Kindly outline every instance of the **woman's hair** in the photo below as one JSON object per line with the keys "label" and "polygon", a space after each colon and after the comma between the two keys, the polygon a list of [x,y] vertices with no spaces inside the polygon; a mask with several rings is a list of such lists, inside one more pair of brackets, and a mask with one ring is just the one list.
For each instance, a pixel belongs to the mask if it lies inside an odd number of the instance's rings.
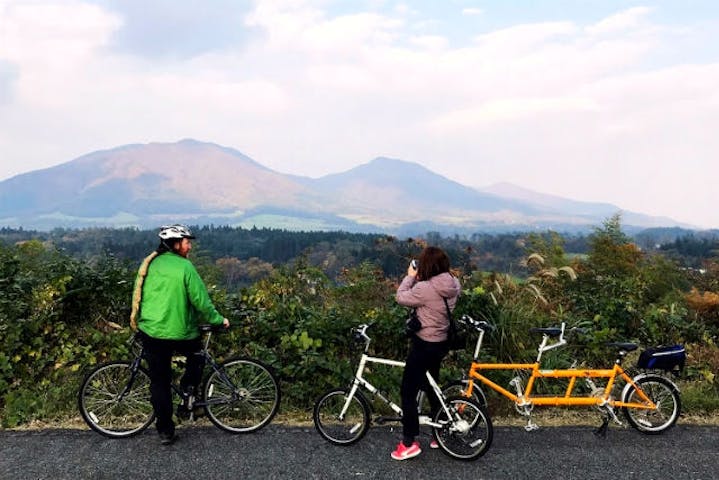
{"label": "woman's hair", "polygon": [[433,277],[442,273],[449,272],[450,266],[450,260],[446,253],[438,247],[428,246],[421,253],[418,260],[418,276],[420,280],[428,280]]}

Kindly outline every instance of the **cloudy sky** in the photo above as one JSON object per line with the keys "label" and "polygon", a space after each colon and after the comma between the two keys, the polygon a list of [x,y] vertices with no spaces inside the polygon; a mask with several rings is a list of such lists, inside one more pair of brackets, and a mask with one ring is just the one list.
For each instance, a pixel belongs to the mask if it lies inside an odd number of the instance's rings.
{"label": "cloudy sky", "polygon": [[65,162],[92,151],[133,143],[172,142],[188,137],[235,148],[276,171],[315,177],[343,171],[382,155],[412,161],[466,185],[479,187],[501,182],[579,200],[610,202],[628,210],[669,217],[701,227],[719,227],[719,18],[719,3],[713,0],[648,0],[641,3],[613,0],[423,0],[419,1],[239,0],[0,0],[0,179]]}

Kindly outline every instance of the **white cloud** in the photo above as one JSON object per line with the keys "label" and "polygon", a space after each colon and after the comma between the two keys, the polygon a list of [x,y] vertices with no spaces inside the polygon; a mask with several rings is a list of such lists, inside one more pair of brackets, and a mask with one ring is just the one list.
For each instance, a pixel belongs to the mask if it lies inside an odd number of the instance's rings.
{"label": "white cloud", "polygon": [[540,119],[545,115],[568,112],[589,112],[598,110],[599,108],[595,101],[588,98],[580,98],[561,97],[557,98],[508,98],[489,101],[476,107],[452,111],[440,116],[430,123],[430,129],[439,134],[450,134],[454,132],[465,132],[487,124],[496,126],[500,122],[510,122],[534,117]]}
{"label": "white cloud", "polygon": [[468,16],[473,16],[482,15],[485,11],[479,8],[465,8],[463,9],[462,10],[462,14]]}
{"label": "white cloud", "polygon": [[403,21],[372,13],[360,13],[332,18],[328,18],[320,11],[310,8],[287,10],[279,8],[271,2],[268,4],[262,3],[257,10],[248,16],[248,25],[263,27],[268,33],[270,41],[268,46],[276,50],[300,49],[312,54],[341,53],[345,54],[374,45],[387,45],[396,39],[396,30],[403,25]]}
{"label": "white cloud", "polygon": [[29,64],[35,67],[42,63],[57,68],[66,65],[74,66],[88,59],[96,49],[106,44],[111,33],[121,25],[121,20],[115,16],[105,12],[99,7],[78,2],[69,2],[60,4],[28,2],[30,3],[11,3],[0,11],[0,25],[2,25],[2,42],[0,42],[0,57],[23,65]]}
{"label": "white cloud", "polygon": [[121,20],[97,7],[76,2],[68,2],[56,5],[48,2],[9,4],[0,13],[2,40],[0,44],[0,58],[15,66],[19,72],[16,91],[21,101],[33,106],[53,108],[71,107],[66,90],[74,90],[78,82],[84,84],[82,73],[87,65],[97,59],[98,52],[107,42],[112,32],[121,25]]}
{"label": "white cloud", "polygon": [[447,38],[437,35],[425,35],[412,37],[409,40],[410,43],[424,49],[431,50],[444,50],[449,46],[449,42]]}
{"label": "white cloud", "polygon": [[634,7],[610,16],[600,21],[593,25],[587,26],[586,31],[590,34],[597,35],[613,33],[630,30],[642,26],[646,26],[645,18],[652,10],[647,7]]}
{"label": "white cloud", "polygon": [[333,64],[319,64],[308,68],[306,74],[308,81],[318,87],[350,92],[369,92],[379,90],[382,85],[380,79],[376,77],[369,71],[354,64],[343,64],[335,63]]}
{"label": "white cloud", "polygon": [[402,26],[402,21],[388,18],[377,14],[363,13],[364,14],[348,15],[325,21],[311,27],[304,32],[302,38],[309,49],[327,51],[347,51],[351,49],[377,45],[387,45],[397,38],[396,29]]}
{"label": "white cloud", "polygon": [[550,22],[520,25],[510,27],[480,35],[476,39],[477,44],[483,47],[498,50],[502,47],[502,51],[508,52],[519,51],[535,46],[539,43],[558,37],[566,37],[577,33],[579,29],[576,25],[571,22],[563,21],[565,22]]}

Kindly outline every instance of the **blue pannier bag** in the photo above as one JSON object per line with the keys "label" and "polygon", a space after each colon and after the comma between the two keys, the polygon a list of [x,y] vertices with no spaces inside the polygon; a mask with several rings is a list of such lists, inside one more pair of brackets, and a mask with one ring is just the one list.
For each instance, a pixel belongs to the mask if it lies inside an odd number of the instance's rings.
{"label": "blue pannier bag", "polygon": [[645,349],[640,355],[637,366],[643,369],[673,371],[677,371],[681,372],[684,366],[686,358],[686,352],[683,345],[674,345],[672,346],[665,346]]}

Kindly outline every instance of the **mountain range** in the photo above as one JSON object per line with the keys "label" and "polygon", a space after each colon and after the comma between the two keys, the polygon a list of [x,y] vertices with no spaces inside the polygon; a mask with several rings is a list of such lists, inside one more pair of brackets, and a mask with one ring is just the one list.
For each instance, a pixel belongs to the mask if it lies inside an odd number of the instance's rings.
{"label": "mountain range", "polygon": [[299,230],[335,230],[413,234],[435,231],[459,233],[534,230],[583,231],[599,225],[608,217],[622,210],[623,226],[638,229],[650,227],[691,227],[666,218],[625,211],[613,204],[583,202],[542,194],[504,183],[484,188],[475,188],[458,183],[411,162],[381,157],[341,173],[313,178],[285,174],[271,170],[236,150],[210,143],[187,139],[174,143],[135,144],[94,152],[54,167],[25,173],[0,182],[0,226],[42,229],[98,226],[147,228],[170,222],[285,228]]}

